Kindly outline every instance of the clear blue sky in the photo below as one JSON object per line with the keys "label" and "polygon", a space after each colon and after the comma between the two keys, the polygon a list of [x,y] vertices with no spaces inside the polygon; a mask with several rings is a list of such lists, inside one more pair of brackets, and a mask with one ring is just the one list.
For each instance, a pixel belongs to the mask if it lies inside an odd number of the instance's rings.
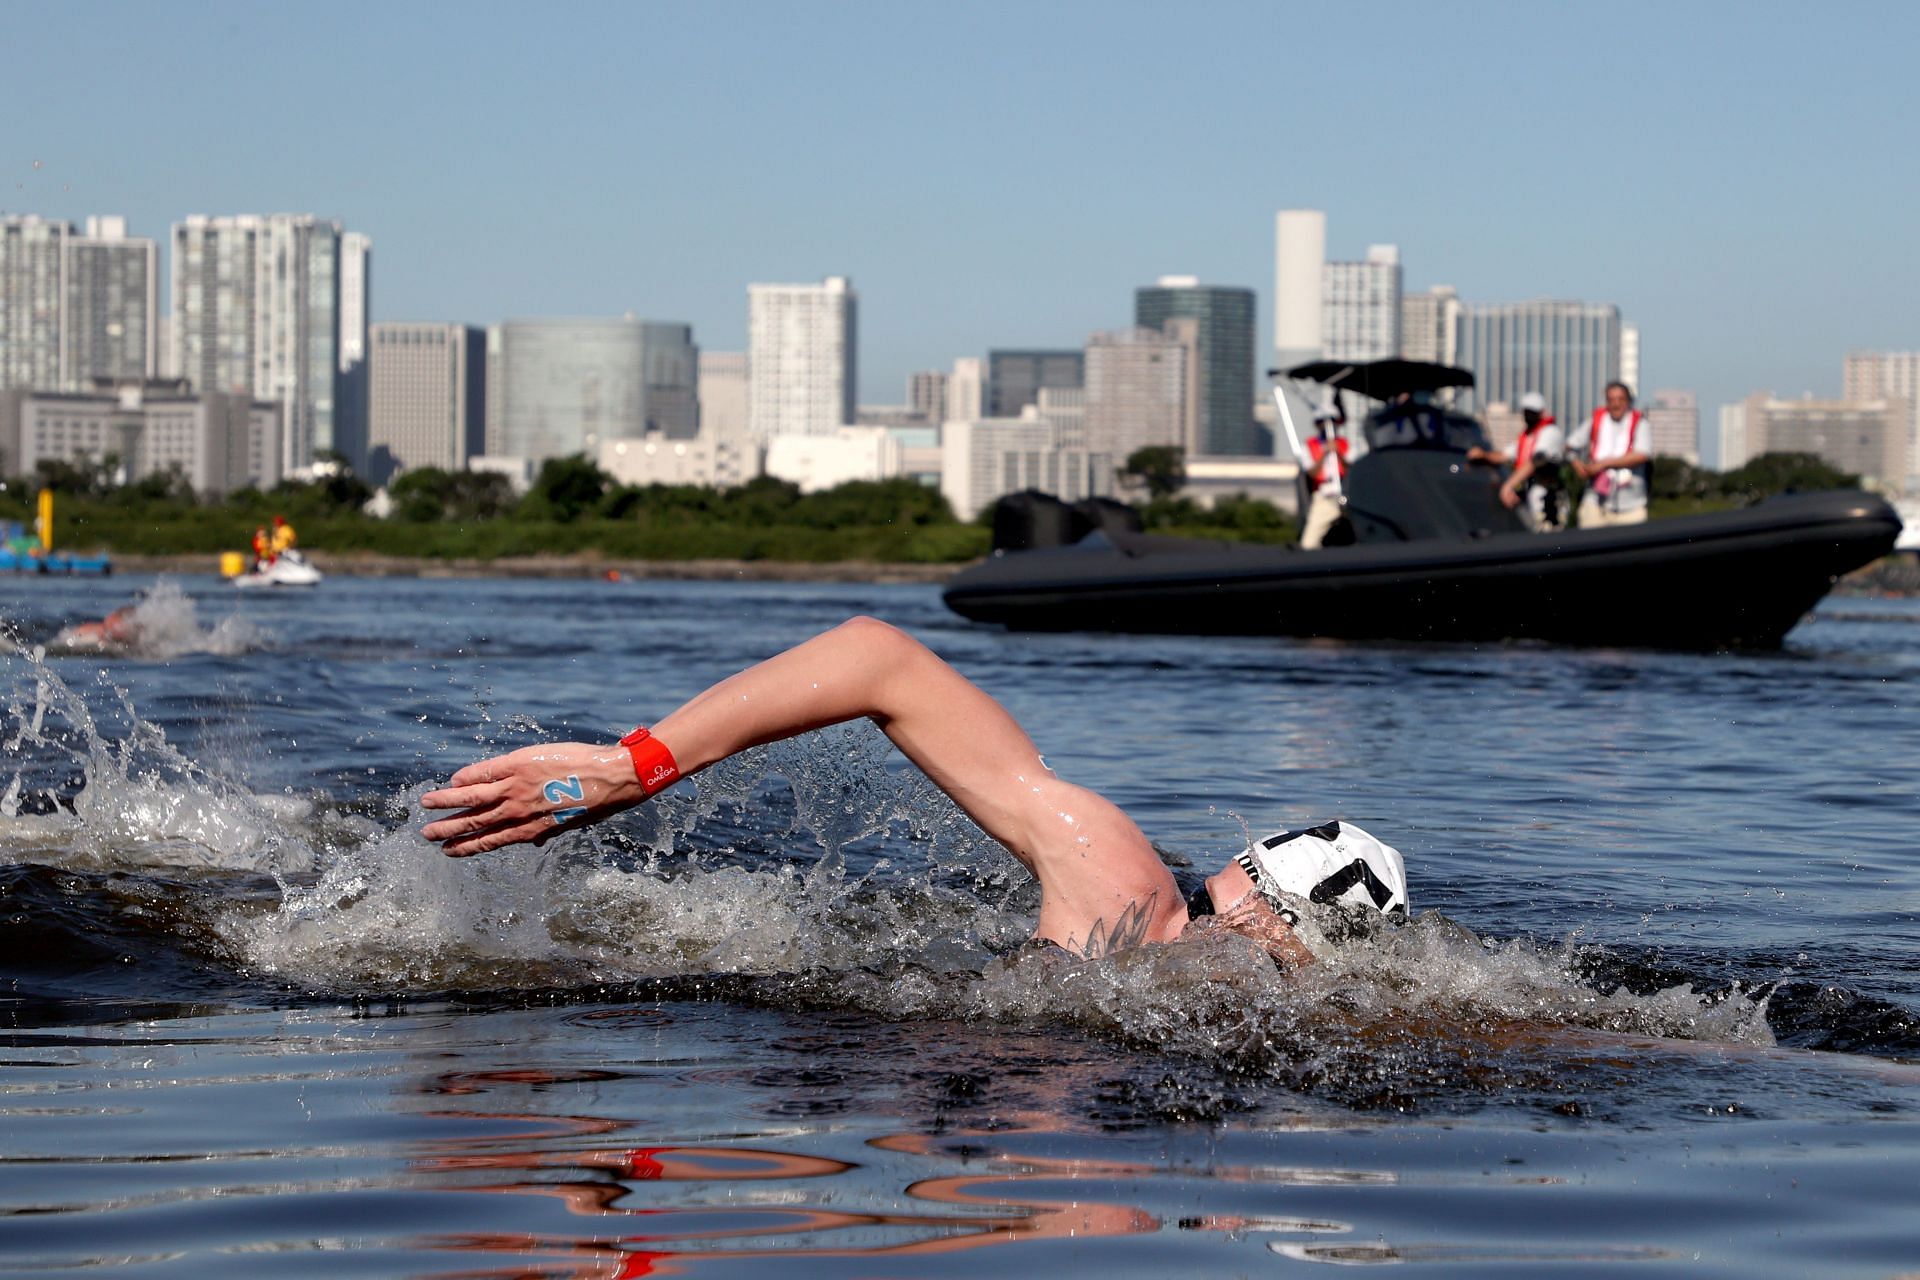
{"label": "clear blue sky", "polygon": [[1350,258],[1375,241],[1400,244],[1410,289],[1450,282],[1471,302],[1558,296],[1617,302],[1643,332],[1647,386],[1693,387],[1711,407],[1755,390],[1836,392],[1848,348],[1920,348],[1919,4],[1700,4],[823,4],[54,4],[7,2],[7,70],[0,82],[0,209],[68,218],[120,212],[155,239],[186,213],[317,212],[375,237],[375,319],[493,322],[508,316],[623,313],[688,321],[707,350],[744,346],[747,283],[851,275],[862,297],[861,399],[899,402],[907,373],[1005,345],[1078,346],[1090,331],[1129,323],[1132,287],[1174,271],[1256,288],[1271,335],[1273,211],[1299,205],[1328,211],[1330,254]]}

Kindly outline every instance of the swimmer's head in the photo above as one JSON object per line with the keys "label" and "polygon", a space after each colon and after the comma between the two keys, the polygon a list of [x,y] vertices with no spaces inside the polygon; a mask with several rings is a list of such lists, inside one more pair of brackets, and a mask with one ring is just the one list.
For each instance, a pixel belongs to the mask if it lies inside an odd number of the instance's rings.
{"label": "swimmer's head", "polygon": [[1409,910],[1404,862],[1399,852],[1353,824],[1335,821],[1301,831],[1283,832],[1253,842],[1236,860],[1263,896],[1278,910],[1288,905],[1288,898],[1303,899],[1315,904],[1369,908],[1389,916],[1405,917]]}
{"label": "swimmer's head", "polygon": [[1404,864],[1399,853],[1357,827],[1335,821],[1303,831],[1281,833],[1256,841],[1206,882],[1205,891],[1188,900],[1190,919],[1200,931],[1229,930],[1257,940],[1285,967],[1301,961],[1301,953],[1324,959],[1341,943],[1370,934],[1375,923],[1404,921],[1409,911]]}

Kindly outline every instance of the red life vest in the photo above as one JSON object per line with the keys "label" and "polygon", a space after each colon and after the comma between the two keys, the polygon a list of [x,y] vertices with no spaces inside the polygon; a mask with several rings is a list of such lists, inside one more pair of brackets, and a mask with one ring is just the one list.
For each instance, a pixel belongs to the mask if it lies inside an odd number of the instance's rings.
{"label": "red life vest", "polygon": [[1516,469],[1526,465],[1532,456],[1537,440],[1537,434],[1540,429],[1555,423],[1555,418],[1550,414],[1544,414],[1533,426],[1523,428],[1517,440],[1514,463]]}
{"label": "red life vest", "polygon": [[[1322,463],[1326,452],[1327,442],[1314,436],[1306,441],[1310,459],[1309,475],[1313,486],[1317,489],[1322,482]],[[1333,443],[1338,475],[1344,479],[1348,469],[1349,442],[1344,438],[1336,438]]]}
{"label": "red life vest", "polygon": [[[1589,449],[1592,454],[1598,454],[1601,423],[1610,416],[1604,408],[1597,408],[1593,412],[1590,428]],[[1634,452],[1638,428],[1642,420],[1642,413],[1636,409],[1630,411],[1628,422],[1628,438],[1625,452],[1629,453]]]}

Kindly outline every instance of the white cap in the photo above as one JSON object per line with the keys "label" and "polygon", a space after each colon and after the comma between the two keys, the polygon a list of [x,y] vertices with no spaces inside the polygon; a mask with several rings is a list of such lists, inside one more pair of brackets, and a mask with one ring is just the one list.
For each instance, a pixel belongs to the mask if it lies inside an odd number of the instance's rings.
{"label": "white cap", "polygon": [[1519,402],[1519,408],[1523,411],[1545,412],[1547,408],[1546,398],[1539,392],[1528,392],[1523,395]]}
{"label": "white cap", "polygon": [[1352,824],[1336,820],[1304,831],[1279,833],[1254,842],[1239,860],[1262,893],[1271,899],[1278,893],[1292,895],[1320,904],[1339,903],[1373,908],[1388,915],[1406,916],[1409,910],[1404,861],[1399,852]]}
{"label": "white cap", "polygon": [[1316,423],[1338,421],[1340,416],[1339,408],[1331,403],[1323,403],[1314,409],[1313,418]]}

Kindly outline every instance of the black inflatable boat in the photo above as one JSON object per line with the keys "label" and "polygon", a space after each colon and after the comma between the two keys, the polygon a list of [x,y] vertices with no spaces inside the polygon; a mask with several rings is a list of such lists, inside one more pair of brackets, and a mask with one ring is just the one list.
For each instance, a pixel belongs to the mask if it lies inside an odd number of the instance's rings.
{"label": "black inflatable boat", "polygon": [[[1077,519],[1092,531],[1063,546],[1075,514],[1026,495],[997,522],[995,554],[949,581],[944,601],[967,619],[1027,630],[1079,630],[1471,641],[1526,639],[1597,645],[1711,649],[1775,647],[1843,574],[1890,552],[1902,525],[1889,502],[1859,491],[1790,494],[1731,511],[1658,520],[1634,526],[1533,534],[1496,499],[1501,472],[1467,460],[1466,448],[1485,439],[1477,421],[1439,406],[1403,400],[1368,419],[1369,452],[1354,463],[1347,481],[1350,544],[1313,550],[1164,538],[1141,534],[1113,506],[1080,508]],[[1368,393],[1440,376],[1469,377],[1464,372],[1394,360]]]}

